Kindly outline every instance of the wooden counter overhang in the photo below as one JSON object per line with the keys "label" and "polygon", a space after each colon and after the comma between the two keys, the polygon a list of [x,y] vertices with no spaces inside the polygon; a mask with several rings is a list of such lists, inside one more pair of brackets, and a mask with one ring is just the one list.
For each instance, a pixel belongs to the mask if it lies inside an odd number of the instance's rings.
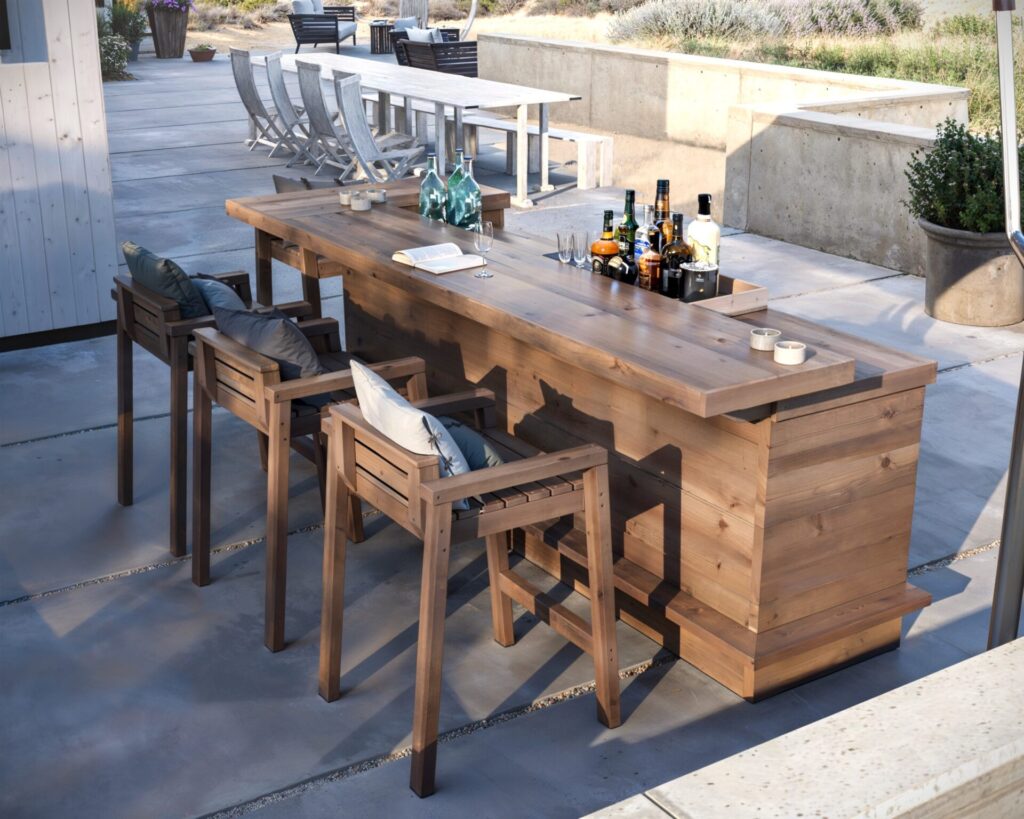
{"label": "wooden counter overhang", "polygon": [[[905,582],[925,385],[935,380],[935,364],[770,309],[733,319],[570,268],[544,257],[546,243],[497,230],[490,263],[494,279],[476,279],[470,270],[438,277],[390,261],[394,250],[450,240],[474,253],[466,232],[428,222],[396,202],[364,214],[341,210],[333,193],[300,209],[275,207],[266,197],[230,200],[228,214],[335,262],[344,280],[347,348],[372,360],[414,354],[426,358],[433,392],[480,384],[496,391],[500,415],[510,431],[549,451],[589,440],[609,448],[620,616],[744,697],[754,699],[899,643],[901,615],[928,604],[930,597]],[[517,545],[529,558],[584,590],[580,531],[564,522],[524,533]],[[750,326],[771,326],[808,343],[814,355],[801,367],[785,367],[747,347]]]}

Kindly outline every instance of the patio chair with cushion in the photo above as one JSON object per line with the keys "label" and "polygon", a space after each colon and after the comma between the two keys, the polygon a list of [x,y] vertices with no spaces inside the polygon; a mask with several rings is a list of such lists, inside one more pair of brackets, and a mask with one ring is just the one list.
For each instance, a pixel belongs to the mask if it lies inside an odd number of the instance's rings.
{"label": "patio chair with cushion", "polygon": [[[324,452],[320,438],[321,408],[333,401],[352,398],[340,392],[353,389],[349,355],[341,352],[338,324],[334,319],[315,319],[295,324],[282,315],[256,315],[227,310],[216,311],[217,328],[199,329],[194,335],[194,439],[192,576],[194,584],[204,586],[210,583],[211,413],[215,403],[268,437],[265,608],[264,643],[275,653],[284,647],[290,450],[295,450],[316,464],[322,493],[324,489]],[[424,362],[416,357],[377,364],[370,367],[385,380],[400,382],[413,400],[425,397]],[[356,499],[347,512],[355,525],[349,532],[356,543],[362,538],[360,505]]]}
{"label": "patio chair with cushion", "polygon": [[[345,561],[353,494],[381,510],[393,521],[423,541],[413,725],[411,787],[421,798],[434,792],[448,573],[452,545],[485,538],[494,638],[502,647],[514,644],[512,601],[519,603],[594,659],[598,719],[611,729],[621,724],[608,479],[607,451],[591,444],[547,455],[491,426],[494,415],[493,394],[484,389],[409,403],[353,363],[353,372],[359,404],[334,405],[324,414],[323,429],[328,438],[319,691],[329,702],[339,697]],[[509,534],[518,527],[539,525],[576,514],[586,522],[585,564],[590,605],[590,622],[553,599],[509,567]],[[474,413],[482,434],[455,429],[434,414]]]}
{"label": "patio chair with cushion", "polygon": [[[392,48],[399,65],[408,65],[408,59],[405,53],[402,43],[410,40],[408,28],[412,28],[415,26],[409,26],[399,29],[396,22],[396,26],[388,35],[391,40]],[[439,32],[440,42],[459,42],[460,30],[455,28],[439,28],[430,30]]]}
{"label": "patio chair with cushion", "polygon": [[413,147],[397,147],[395,137],[402,139],[401,135],[386,135],[381,138],[375,138],[367,119],[359,75],[345,76],[340,72],[335,72],[334,84],[339,108],[352,149],[361,168],[369,180],[380,182],[397,180],[407,175],[414,163],[423,158],[425,149],[422,145]]}
{"label": "patio chair with cushion", "polygon": [[[187,433],[188,410],[187,375],[192,366],[188,345],[195,330],[214,325],[210,304],[233,304],[243,307],[253,306],[248,273],[239,271],[191,279],[172,260],[159,258],[131,243],[124,243],[124,250],[131,274],[115,276],[112,296],[117,303],[116,346],[118,431],[117,442],[117,494],[119,505],[133,505],[133,397],[133,344],[137,344],[170,368],[170,508],[169,549],[174,556],[186,554]],[[313,310],[305,301],[279,306],[287,315],[308,316]],[[261,441],[261,454],[266,453]]]}
{"label": "patio chair with cushion", "polygon": [[478,70],[477,41],[437,42],[415,42],[411,40],[398,41],[396,52],[400,48],[404,50],[408,65],[412,67],[477,78]]}
{"label": "patio chair with cushion", "polygon": [[294,0],[289,18],[296,44],[295,52],[298,53],[301,45],[318,45],[322,43],[333,43],[336,49],[336,53],[340,53],[340,42],[350,38],[356,46],[356,11],[354,6],[324,6],[322,0]]}

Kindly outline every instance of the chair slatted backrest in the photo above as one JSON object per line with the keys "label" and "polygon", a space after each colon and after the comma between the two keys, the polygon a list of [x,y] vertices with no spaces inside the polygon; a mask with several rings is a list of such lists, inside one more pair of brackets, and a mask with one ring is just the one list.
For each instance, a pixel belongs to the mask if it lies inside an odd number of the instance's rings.
{"label": "chair slatted backrest", "polygon": [[328,42],[335,42],[338,34],[338,19],[335,15],[299,14],[289,14],[289,20],[297,44]]}
{"label": "chair slatted backrest", "polygon": [[325,14],[333,15],[338,20],[346,22],[356,22],[356,6],[324,6],[323,8]]}
{"label": "chair slatted backrest", "polygon": [[180,320],[180,309],[177,308],[168,312],[159,311],[155,305],[162,298],[152,293],[152,299],[144,297],[136,298],[136,293],[150,295],[148,291],[137,283],[118,276],[115,280],[120,314],[124,323],[124,329],[130,338],[159,359],[166,363],[170,361],[169,338],[165,329],[165,321]]}
{"label": "chair slatted backrest", "polygon": [[242,102],[250,116],[270,120],[271,116],[267,110],[256,85],[251,62],[250,52],[240,49],[230,48],[230,56],[234,80]]}
{"label": "chair slatted backrest", "polygon": [[384,157],[374,138],[365,111],[359,74],[346,77],[337,77],[334,81],[336,95],[347,135],[355,151],[358,160],[363,169],[371,179],[376,179],[378,175],[373,167],[373,163]]}
{"label": "chair slatted backrest", "polygon": [[477,43],[473,41],[430,43],[419,43],[406,41],[404,45],[409,65],[413,67],[476,78],[478,69],[477,50]]}
{"label": "chair slatted backrest", "polygon": [[270,54],[266,55],[266,70],[272,99],[277,114],[286,128],[290,130],[301,120],[294,106],[287,88],[281,63],[281,51]]}
{"label": "chair slatted backrest", "polygon": [[259,354],[212,328],[206,328],[195,331],[194,366],[198,373],[199,383],[214,402],[263,432],[268,430],[269,409],[264,391],[265,386],[281,383],[279,365],[271,359]]}
{"label": "chair slatted backrest", "polygon": [[323,93],[323,88],[321,82],[321,70],[320,65],[297,60],[296,64],[298,73],[300,91],[310,128],[317,136],[340,140],[341,136],[337,131],[330,113],[327,108]]}
{"label": "chair slatted backrest", "polygon": [[396,62],[401,66],[409,66],[409,59],[406,50],[406,45],[409,42],[407,32],[403,31],[394,31],[390,33],[394,53],[396,58]]}

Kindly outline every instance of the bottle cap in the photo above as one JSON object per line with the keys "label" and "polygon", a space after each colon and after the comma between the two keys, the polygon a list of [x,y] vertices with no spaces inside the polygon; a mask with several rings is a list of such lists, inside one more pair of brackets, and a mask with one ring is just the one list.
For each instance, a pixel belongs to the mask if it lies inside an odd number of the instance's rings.
{"label": "bottle cap", "polygon": [[673,227],[681,230],[683,224],[684,216],[682,213],[677,212],[672,214],[672,219]]}
{"label": "bottle cap", "polygon": [[604,213],[604,217],[606,220],[610,220],[613,218],[614,212],[611,210],[605,210]]}
{"label": "bottle cap", "polygon": [[665,179],[658,179],[657,182],[657,189],[658,193],[667,191],[669,186],[669,180]]}
{"label": "bottle cap", "polygon": [[698,195],[698,215],[707,216],[711,216],[711,210],[712,194],[703,193]]}

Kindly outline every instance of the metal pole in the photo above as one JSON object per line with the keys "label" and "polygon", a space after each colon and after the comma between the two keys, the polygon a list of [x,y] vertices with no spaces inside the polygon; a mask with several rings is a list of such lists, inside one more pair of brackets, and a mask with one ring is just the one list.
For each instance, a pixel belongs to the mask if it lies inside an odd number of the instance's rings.
{"label": "metal pole", "polygon": [[[988,648],[994,648],[1016,639],[1024,594],[1024,367],[1022,373],[1008,475],[1008,482],[990,624]],[[1012,13],[1015,9],[1015,0],[993,0],[993,9],[996,15],[1002,134],[1006,231],[1010,245],[1019,260],[1024,264],[1024,236],[1021,232],[1021,223],[1016,112],[1013,66]]]}

